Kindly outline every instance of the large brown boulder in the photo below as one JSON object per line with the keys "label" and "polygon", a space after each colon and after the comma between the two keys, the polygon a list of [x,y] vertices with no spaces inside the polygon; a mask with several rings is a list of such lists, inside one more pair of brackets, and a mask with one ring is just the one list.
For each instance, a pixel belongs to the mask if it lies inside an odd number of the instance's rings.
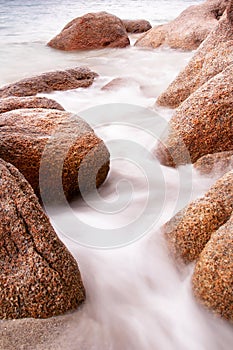
{"label": "large brown boulder", "polygon": [[16,168],[0,159],[0,177],[1,181],[0,202],[0,211],[1,215],[0,228],[0,319],[29,317],[38,318],[45,318],[61,314],[78,307],[85,300],[85,293],[77,263],[57,236],[50,223],[39,204],[37,198],[29,184]]}
{"label": "large brown boulder", "polygon": [[233,10],[232,12],[233,2],[230,0],[226,13],[219,22],[218,25],[210,34],[200,47],[188,64],[162,94],[158,97],[157,102],[158,105],[172,108],[176,108],[178,106],[189,96],[207,81],[225,69],[228,65],[232,63],[233,57]]}
{"label": "large brown boulder", "polygon": [[45,97],[19,97],[11,96],[13,97],[1,98],[0,99],[0,113],[4,113],[13,110],[17,109],[34,108],[42,108],[62,110],[64,111],[64,109],[60,104],[53,100]]}
{"label": "large brown boulder", "polygon": [[157,156],[162,164],[172,166],[183,164],[190,162],[194,163],[201,157],[207,154],[226,151],[233,151],[233,129],[232,125],[233,115],[233,111],[232,107],[233,101],[233,63],[227,69],[215,76],[197,90],[179,106],[170,121],[168,133],[159,144],[156,151]]}
{"label": "large brown boulder", "polygon": [[62,177],[63,191],[67,198],[71,197],[79,191],[80,187],[80,180],[79,176],[80,168],[82,169],[82,187],[93,189],[93,186],[99,186],[106,178],[109,168],[109,153],[102,140],[97,137],[90,126],[82,119],[67,112],[45,109],[21,109],[19,110],[11,111],[0,115],[0,157],[16,166],[29,182],[38,196],[40,193],[39,178],[45,182],[43,184],[48,195],[56,197],[56,192],[59,186],[59,182]]}
{"label": "large brown boulder", "polygon": [[152,27],[149,21],[142,19],[134,20],[130,20],[124,19],[126,20],[122,20],[123,23],[125,27],[127,32],[130,33],[143,33],[151,29]]}
{"label": "large brown boulder", "polygon": [[163,230],[172,256],[178,261],[182,261],[186,263],[190,262],[198,258],[198,257],[213,233],[222,225],[227,221],[232,214],[233,208],[233,171],[230,171],[217,181],[205,195],[205,196],[194,201],[174,216],[169,222],[164,225]]}
{"label": "large brown boulder", "polygon": [[227,0],[207,0],[202,4],[189,7],[185,10],[174,20],[166,24],[157,26],[151,29],[151,30],[140,37],[135,44],[136,46],[157,48],[162,45],[167,45],[172,48],[188,50],[192,50],[197,48],[213,29],[217,26],[219,18],[221,17],[226,7]]}
{"label": "large brown boulder", "polygon": [[227,172],[233,169],[233,151],[227,151],[225,152],[221,152],[210,154],[208,154],[198,159],[198,160],[195,164],[194,162],[194,167],[200,174],[205,175],[215,175],[213,176],[219,175],[217,176],[222,175]]}
{"label": "large brown boulder", "polygon": [[217,314],[232,322],[233,322],[233,214],[228,222],[217,231],[214,233],[202,252],[196,264],[192,280],[193,291],[196,298],[206,307],[212,310]]}
{"label": "large brown boulder", "polygon": [[85,67],[78,67],[60,71],[56,71],[48,72],[35,76],[23,79],[19,81],[5,86],[0,89],[0,98],[5,98],[11,96],[32,96],[38,93],[48,93],[53,91],[66,90],[74,89],[82,87],[88,87],[93,84],[94,79],[97,75],[96,73]]}
{"label": "large brown boulder", "polygon": [[122,21],[117,17],[106,12],[99,12],[97,13],[89,13],[81,17],[76,18],[66,25],[62,31],[47,44],[53,48],[68,51],[75,50],[84,50],[108,48],[122,48],[128,46],[130,43],[126,30]]}

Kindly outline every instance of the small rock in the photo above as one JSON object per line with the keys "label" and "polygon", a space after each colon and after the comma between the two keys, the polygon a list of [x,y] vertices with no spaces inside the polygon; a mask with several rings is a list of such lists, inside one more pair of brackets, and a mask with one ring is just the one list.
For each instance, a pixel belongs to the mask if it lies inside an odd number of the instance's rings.
{"label": "small rock", "polygon": [[140,20],[122,20],[123,23],[125,27],[127,32],[130,33],[143,33],[151,29],[152,27],[149,21],[142,19],[138,19]]}
{"label": "small rock", "polygon": [[62,31],[47,44],[53,48],[68,51],[75,50],[84,50],[108,48],[122,48],[130,45],[130,43],[126,30],[122,21],[117,17],[106,12],[99,12],[97,13],[89,13],[81,17],[76,18],[66,25]]}
{"label": "small rock", "polygon": [[201,174],[206,175],[212,175],[210,174],[222,176],[225,173],[233,169],[233,151],[225,151],[227,152],[222,152],[210,154],[204,156],[199,159],[198,160],[194,165],[195,169]]}
{"label": "small rock", "polygon": [[11,96],[32,96],[38,93],[49,93],[53,91],[66,90],[88,87],[93,83],[94,79],[97,75],[96,73],[85,67],[75,67],[77,68],[68,69],[64,71],[58,71],[48,72],[35,76],[23,79],[15,83],[7,85],[0,89],[0,98],[5,98]]}
{"label": "small rock", "polygon": [[0,227],[0,299],[1,303],[0,314],[0,319],[12,319],[32,317],[37,318],[45,318],[62,314],[70,310],[76,309],[85,299],[85,293],[77,263],[57,236],[50,223],[39,204],[37,198],[29,184],[16,168],[0,159],[0,172],[1,186],[0,197],[1,203],[0,210],[1,214]]}
{"label": "small rock", "polygon": [[153,28],[140,37],[135,44],[135,46],[156,48],[162,45],[167,45],[173,48],[187,50],[193,50],[197,48],[213,29],[217,26],[219,18],[221,17],[226,7],[227,0],[208,0],[202,4],[189,7],[185,10],[174,20],[166,24],[157,26]]}
{"label": "small rock", "polygon": [[117,77],[119,78],[115,78],[101,88],[101,90],[105,91],[106,90],[115,91],[125,87],[133,86],[137,86],[140,87],[139,83],[134,79],[130,77]]}
{"label": "small rock", "polygon": [[55,101],[54,100],[43,97],[16,97],[12,96],[14,97],[1,98],[0,101],[0,113],[4,113],[13,110],[17,109],[32,108],[40,108],[55,109],[59,110],[64,111],[64,109],[60,104]]}

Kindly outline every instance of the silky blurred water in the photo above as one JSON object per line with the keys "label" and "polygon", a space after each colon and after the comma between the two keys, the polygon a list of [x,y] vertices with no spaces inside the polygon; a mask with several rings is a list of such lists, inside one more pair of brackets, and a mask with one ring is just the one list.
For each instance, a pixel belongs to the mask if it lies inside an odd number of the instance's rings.
{"label": "silky blurred water", "polygon": [[[150,20],[153,25],[162,23],[172,19],[189,5],[200,3],[200,1],[132,0],[88,1],[54,1],[4,1],[0,1],[0,38],[1,42],[0,55],[0,84],[2,85],[32,74],[54,69],[86,65],[99,74],[91,88],[62,92],[56,92],[45,96],[54,98],[64,106],[66,110],[76,113],[88,121],[109,146],[114,141],[116,154],[111,160],[111,170],[107,180],[99,191],[103,201],[109,203],[109,209],[104,212],[92,208],[80,198],[73,201],[70,209],[86,226],[95,227],[110,233],[115,228],[125,227],[140,217],[143,223],[151,220],[155,222],[144,236],[142,231],[140,238],[131,244],[129,238],[125,247],[100,250],[80,245],[81,232],[78,224],[72,226],[62,209],[57,212],[59,219],[64,221],[66,229],[61,229],[53,216],[53,223],[60,237],[77,258],[87,292],[87,301],[83,308],[76,313],[69,326],[54,344],[54,349],[134,350],[230,350],[233,342],[232,328],[225,322],[218,320],[197,305],[192,295],[190,282],[193,266],[186,267],[182,271],[178,271],[168,256],[168,252],[159,228],[167,220],[181,207],[204,193],[215,179],[202,177],[189,166],[182,167],[177,170],[160,166],[151,153],[157,139],[160,120],[168,121],[173,112],[153,106],[156,98],[189,60],[193,53],[161,48],[154,50],[147,50],[134,47],[77,52],[61,52],[47,47],[45,43],[61,30],[66,23],[75,17],[86,13],[104,10],[123,18],[144,18]],[[145,149],[144,169],[136,161],[132,162],[125,148],[125,141],[135,143]],[[104,85],[116,77],[125,77],[134,79],[132,83],[117,90],[100,90]],[[114,212],[114,206],[119,198],[129,199],[127,206]],[[127,111],[127,104],[141,108],[146,112],[132,114]],[[126,110],[124,123],[117,114],[112,104]],[[130,188],[120,186],[120,180],[126,180]],[[149,211],[144,211],[149,197],[151,201]],[[77,233],[76,237],[70,234],[71,231]],[[131,42],[135,41],[136,37],[132,35]],[[136,230],[140,233],[140,222]],[[36,349],[50,348],[42,346]],[[149,174],[145,169],[151,169]],[[151,180],[154,186],[149,186]]]}

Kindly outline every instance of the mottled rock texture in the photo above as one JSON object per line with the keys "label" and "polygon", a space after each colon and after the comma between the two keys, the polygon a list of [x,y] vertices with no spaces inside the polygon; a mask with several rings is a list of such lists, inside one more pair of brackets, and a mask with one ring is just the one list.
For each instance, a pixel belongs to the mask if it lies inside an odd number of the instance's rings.
{"label": "mottled rock texture", "polygon": [[198,258],[198,257],[213,233],[217,230],[229,219],[232,214],[233,208],[233,171],[230,171],[217,181],[205,195],[205,196],[192,202],[172,218],[169,222],[164,225],[163,230],[172,256],[178,261],[182,261],[186,263],[190,262]]}
{"label": "mottled rock texture", "polygon": [[233,151],[224,152],[220,152],[206,155],[202,157],[194,164],[194,168],[200,173],[204,175],[222,175],[227,172],[233,169]]}
{"label": "mottled rock texture", "polygon": [[156,48],[162,45],[167,45],[172,48],[188,50],[192,50],[197,48],[213,29],[217,26],[219,18],[221,17],[226,7],[227,0],[208,0],[201,4],[189,7],[180,14],[175,20],[163,25],[156,26],[139,38],[135,44],[135,46]]}
{"label": "mottled rock texture", "polygon": [[0,99],[0,113],[4,113],[12,110],[30,108],[44,108],[51,109],[64,110],[64,109],[60,104],[55,101],[54,100],[43,97],[19,97],[11,96],[13,97],[1,98]]}
{"label": "mottled rock texture", "polygon": [[130,33],[143,33],[151,29],[152,27],[149,21],[142,19],[138,19],[140,20],[122,20],[123,23],[125,27],[127,32]]}
{"label": "mottled rock texture", "polygon": [[124,24],[119,18],[106,12],[99,12],[97,13],[89,13],[81,17],[76,18],[66,25],[62,31],[47,44],[53,48],[68,51],[77,50],[84,50],[108,48],[122,48],[128,46],[130,43]]}
{"label": "mottled rock texture", "polygon": [[33,317],[34,318],[45,318],[61,314],[78,307],[85,300],[85,293],[77,263],[57,236],[42,209],[31,187],[19,171],[10,164],[0,160],[0,210],[1,214],[0,229],[0,319]]}
{"label": "mottled rock texture", "polygon": [[23,79],[19,81],[5,86],[0,89],[0,98],[3,98],[11,96],[17,96],[19,97],[36,95],[38,93],[49,93],[53,91],[66,90],[88,87],[93,83],[94,79],[97,75],[96,73],[85,67],[77,67],[61,71],[56,71],[46,72],[42,74],[35,76]]}
{"label": "mottled rock texture", "polygon": [[197,90],[179,106],[170,121],[168,133],[159,144],[156,151],[157,156],[162,164],[170,166],[174,166],[191,162],[194,163],[202,156],[218,152],[229,151],[233,151],[233,111],[232,107],[233,101],[233,63],[222,72],[215,76]]}
{"label": "mottled rock texture", "polygon": [[158,97],[157,102],[158,105],[172,108],[176,108],[178,106],[190,95],[206,82],[217,74],[224,70],[227,66],[233,62],[233,2],[228,0],[228,7],[226,13],[219,22],[217,26],[204,41],[188,64],[184,69],[160,96]]}
{"label": "mottled rock texture", "polygon": [[[94,186],[99,186],[106,178],[109,168],[109,153],[102,140],[97,137],[90,126],[82,119],[67,112],[45,109],[22,109],[0,114],[0,157],[9,162],[19,169],[31,185],[38,196],[40,195],[40,190],[39,177],[46,195],[56,200],[59,190],[63,184],[63,190],[66,197],[70,198],[79,191],[81,182],[83,188],[92,190]],[[81,168],[82,180],[79,176]]]}
{"label": "mottled rock texture", "polygon": [[195,296],[200,303],[206,307],[212,310],[217,314],[230,321],[233,322],[233,214],[228,222],[213,234],[201,254],[196,264],[192,280],[193,291]]}

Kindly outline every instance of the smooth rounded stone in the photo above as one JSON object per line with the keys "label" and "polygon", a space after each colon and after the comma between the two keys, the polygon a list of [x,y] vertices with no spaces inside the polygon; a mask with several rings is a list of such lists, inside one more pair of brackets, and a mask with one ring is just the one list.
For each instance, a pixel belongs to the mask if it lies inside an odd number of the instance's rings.
{"label": "smooth rounded stone", "polygon": [[97,74],[86,67],[78,67],[60,71],[56,71],[46,72],[39,75],[23,79],[19,81],[5,86],[0,89],[0,98],[5,98],[11,96],[17,96],[19,97],[36,95],[38,93],[49,93],[53,91],[61,91],[68,90],[72,89],[89,87],[93,82]]}
{"label": "smooth rounded stone", "polygon": [[225,173],[233,169],[233,151],[227,151],[225,152],[221,152],[210,154],[208,154],[202,157],[195,163],[194,162],[194,167],[200,174],[207,175],[221,175],[221,176]]}
{"label": "smooth rounded stone", "polygon": [[172,257],[178,262],[188,263],[198,258],[198,257],[213,233],[228,220],[232,213],[233,209],[233,171],[226,174],[215,183],[205,195],[205,196],[192,202],[179,212],[168,222],[163,227],[163,231]]}
{"label": "smooth rounded stone", "polygon": [[132,86],[136,86],[140,88],[140,84],[137,81],[137,80],[130,77],[117,77],[119,78],[115,78],[101,88],[101,90],[106,91],[114,91],[127,87]]}
{"label": "smooth rounded stone", "polygon": [[193,293],[200,303],[209,309],[213,310],[215,314],[220,316],[232,322],[233,322],[233,214],[225,225],[214,233],[202,252],[196,264],[192,280]]}
{"label": "smooth rounded stone", "polygon": [[67,24],[60,33],[51,40],[48,44],[52,48],[69,51],[74,50],[84,50],[110,48],[123,48],[131,44],[130,43],[126,30],[122,21],[117,17],[106,12],[100,12],[96,13],[89,13],[81,17],[76,18]]}
{"label": "smooth rounded stone", "polygon": [[1,203],[0,210],[1,214],[0,229],[0,298],[1,302],[0,319],[12,319],[32,317],[37,318],[45,318],[62,314],[70,310],[76,309],[85,299],[85,293],[77,263],[64,245],[57,236],[50,223],[48,218],[44,213],[31,187],[21,173],[12,165],[0,159],[0,168],[1,188],[0,195]]}
{"label": "smooth rounded stone", "polygon": [[202,4],[191,6],[185,10],[174,20],[166,24],[153,27],[153,28],[138,39],[135,44],[135,46],[156,48],[162,45],[167,45],[174,49],[192,50],[196,49],[208,35],[216,26],[226,7],[227,0],[208,0]]}
{"label": "smooth rounded stone", "polygon": [[0,113],[4,113],[12,110],[30,108],[40,108],[55,109],[59,110],[64,111],[64,109],[60,104],[53,100],[45,97],[16,97],[12,96],[14,97],[0,98]]}
{"label": "smooth rounded stone", "polygon": [[220,20],[217,26],[209,35],[199,48],[187,65],[178,75],[175,79],[168,87],[158,98],[156,102],[158,105],[173,108],[177,107],[187,98],[200,87],[210,79],[222,71],[233,62],[233,17],[231,8],[233,5],[232,1],[231,1],[226,12]]}
{"label": "smooth rounded stone", "polygon": [[232,107],[233,99],[233,64],[222,72],[215,76],[197,90],[179,106],[169,123],[168,132],[161,140],[155,152],[158,158],[162,164],[170,166],[177,166],[182,164],[186,164],[190,162],[194,163],[204,155],[227,151],[233,151],[233,111]]}
{"label": "smooth rounded stone", "polygon": [[[102,184],[108,174],[109,166],[109,153],[102,140],[97,137],[92,129],[83,119],[70,113],[61,111],[45,109],[22,109],[0,114],[0,157],[16,166],[29,182],[38,196],[41,195],[52,201],[63,199],[63,192],[68,199],[79,192],[81,186],[83,191],[92,190]],[[44,192],[40,193],[42,185]]]}
{"label": "smooth rounded stone", "polygon": [[122,21],[125,27],[127,32],[130,33],[143,33],[151,29],[152,27],[149,21],[142,19],[134,20],[130,20],[126,19]]}

